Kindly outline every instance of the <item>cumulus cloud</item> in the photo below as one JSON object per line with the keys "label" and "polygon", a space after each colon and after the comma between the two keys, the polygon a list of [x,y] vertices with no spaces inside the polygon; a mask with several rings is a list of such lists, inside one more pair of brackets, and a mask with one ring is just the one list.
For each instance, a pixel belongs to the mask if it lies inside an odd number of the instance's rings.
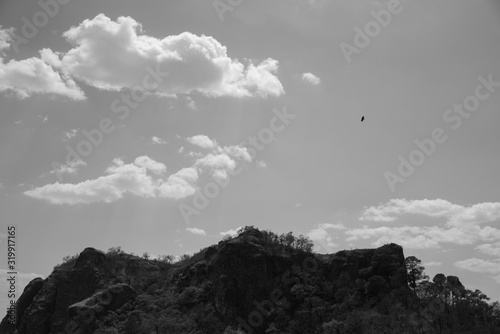
{"label": "cumulus cloud", "polygon": [[114,159],[112,164],[106,171],[107,175],[91,180],[84,181],[76,184],[62,183],[58,182],[30,190],[25,192],[26,195],[37,199],[46,200],[53,204],[88,204],[94,202],[104,202],[109,203],[122,198],[125,193],[129,193],[143,197],[155,197],[156,183],[148,173],[148,167],[135,164],[137,163],[126,164],[120,159]]}
{"label": "cumulus cloud", "polygon": [[204,135],[197,135],[187,138],[187,141],[192,144],[196,146],[198,146],[202,148],[211,149],[215,148],[217,146],[216,142],[211,140],[208,136]]}
{"label": "cumulus cloud", "polygon": [[[243,161],[251,161],[251,157],[246,148],[237,145],[233,146],[223,147],[217,145],[212,151],[196,156],[191,166],[183,168],[174,173],[167,176],[167,167],[162,163],[156,161],[146,156],[137,157],[133,163],[125,164],[122,159],[114,159],[112,164],[106,171],[106,175],[100,177],[75,184],[58,182],[35,188],[25,192],[25,195],[38,199],[47,201],[53,204],[86,204],[96,202],[104,202],[109,203],[122,198],[126,192],[141,197],[156,197],[174,199],[181,199],[194,195],[198,188],[200,175],[205,175],[225,180],[229,171],[234,171],[237,165]],[[72,168],[78,167],[79,162],[74,162],[74,166],[70,165],[61,167],[67,172]]]}
{"label": "cumulus cloud", "polygon": [[482,273],[499,274],[500,272],[500,263],[493,261],[488,261],[476,258],[472,258],[464,260],[455,262],[455,266],[462,269],[478,273]]}
{"label": "cumulus cloud", "polygon": [[63,36],[75,46],[62,57],[61,68],[66,72],[90,85],[106,90],[116,90],[143,85],[147,67],[168,74],[157,86],[156,91],[167,94],[185,94],[197,91],[209,96],[234,96],[238,97],[255,96],[278,96],[284,93],[283,87],[275,74],[278,69],[278,62],[272,59],[268,59],[257,65],[250,63],[246,65],[227,56],[227,48],[212,37],[203,35],[199,36],[186,32],[177,35],[167,36],[162,39],[142,34],[142,25],[131,17],[119,17],[115,22],[103,14],[99,14],[94,18],[85,20],[79,25],[65,32]]}
{"label": "cumulus cloud", "polygon": [[152,143],[155,144],[161,145],[162,144],[167,144],[167,142],[163,139],[159,137],[155,136],[154,135],[151,139]]}
{"label": "cumulus cloud", "polygon": [[3,29],[1,25],[0,26],[0,54],[1,56],[4,49],[8,49],[10,46],[11,36],[11,32],[12,34],[14,30],[13,28],[7,29]]}
{"label": "cumulus cloud", "polygon": [[41,58],[34,57],[22,60],[12,60],[5,62],[3,57],[5,50],[9,49],[11,45],[11,34],[14,30],[13,28],[7,29],[3,29],[0,25],[0,92],[14,93],[18,98],[23,99],[35,94],[52,94],[61,95],[76,100],[81,100],[85,98],[84,93],[71,78],[58,72],[50,62],[46,62],[42,58],[51,59],[52,54],[46,49],[40,50]]}
{"label": "cumulus cloud", "polygon": [[468,207],[450,203],[451,202],[442,199],[428,200],[429,199],[419,200],[393,199],[388,202],[375,207],[368,207],[361,215],[360,220],[364,221],[387,222],[397,221],[399,215],[408,214],[418,214],[431,217],[446,218],[448,226],[457,226],[466,223],[472,224],[477,223],[493,222],[500,219],[500,202],[491,202],[479,203]]}
{"label": "cumulus cloud", "polygon": [[135,159],[134,164],[137,166],[142,167],[148,170],[149,170],[155,174],[160,175],[164,173],[166,173],[167,169],[165,165],[154,160],[146,156],[140,156]]}
{"label": "cumulus cloud", "polygon": [[42,59],[34,57],[22,60],[11,60],[5,64],[3,57],[0,57],[0,92],[13,92],[18,98],[23,99],[35,94],[54,94],[64,96],[74,100],[82,100],[86,97],[83,92],[70,77],[60,73]]}
{"label": "cumulus cloud", "polygon": [[186,231],[190,232],[190,233],[198,235],[202,235],[205,236],[206,234],[206,233],[203,229],[193,228],[186,228]]}
{"label": "cumulus cloud", "polygon": [[309,72],[307,73],[303,73],[302,75],[302,79],[305,83],[313,85],[318,85],[321,83],[321,79],[315,75]]}
{"label": "cumulus cloud", "polygon": [[[66,96],[75,100],[85,99],[84,93],[76,84],[74,79],[102,90],[118,91],[122,89],[139,90],[168,96],[198,92],[209,97],[227,96],[236,97],[277,97],[285,93],[283,87],[277,76],[278,68],[278,61],[268,58],[257,64],[250,61],[241,62],[228,56],[227,48],[211,36],[196,35],[189,32],[158,38],[142,34],[142,25],[131,17],[119,17],[115,22],[102,13],[91,19],[87,19],[62,34],[73,47],[68,52],[55,52],[49,49],[41,49],[39,58],[35,57],[18,61],[12,60],[7,63],[0,57],[0,91],[12,91],[20,98],[26,98],[35,93],[50,93]],[[0,56],[10,47],[10,30],[0,28]],[[196,105],[190,97],[186,97],[186,105],[191,109],[196,109]]]}
{"label": "cumulus cloud", "polygon": [[338,224],[322,223],[324,224],[318,224],[317,227],[308,232],[307,235],[312,241],[319,244],[329,250],[330,247],[336,247],[339,245],[332,240],[337,239],[337,237],[334,238],[328,231],[329,229],[334,230],[342,230],[346,229],[344,225],[340,223]]}
{"label": "cumulus cloud", "polygon": [[196,182],[198,179],[198,173],[197,169],[191,167],[189,168],[184,168],[173,174],[169,176],[166,182],[160,184],[158,189],[161,197],[168,198],[180,199],[188,197],[194,194],[197,190],[196,186]]}

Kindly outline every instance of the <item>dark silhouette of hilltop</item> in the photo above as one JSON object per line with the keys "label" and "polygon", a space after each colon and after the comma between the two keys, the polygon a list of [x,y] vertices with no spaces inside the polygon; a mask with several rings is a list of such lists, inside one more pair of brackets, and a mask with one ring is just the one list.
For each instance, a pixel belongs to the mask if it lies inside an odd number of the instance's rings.
{"label": "dark silhouette of hilltop", "polygon": [[262,333],[269,334],[292,333],[324,333],[328,334],[361,333],[373,334],[392,333],[404,334],[431,333],[500,333],[500,309],[497,304],[489,305],[480,293],[466,290],[455,276],[442,276],[432,282],[424,279],[423,270],[414,256],[409,264],[405,259],[402,247],[393,243],[374,249],[343,250],[334,254],[319,254],[311,252],[312,243],[306,236],[294,237],[291,233],[279,235],[246,226],[235,238],[229,238],[173,263],[171,257],[166,256],[153,260],[124,253],[118,248],[111,248],[107,253],[88,247],[77,256],[65,258],[65,262],[55,267],[51,275],[45,279],[37,278],[30,282],[17,302],[16,317],[13,325],[7,315],[0,324],[0,333],[10,334],[81,333],[109,334],[116,333],[137,334],[141,333],[204,334]]}

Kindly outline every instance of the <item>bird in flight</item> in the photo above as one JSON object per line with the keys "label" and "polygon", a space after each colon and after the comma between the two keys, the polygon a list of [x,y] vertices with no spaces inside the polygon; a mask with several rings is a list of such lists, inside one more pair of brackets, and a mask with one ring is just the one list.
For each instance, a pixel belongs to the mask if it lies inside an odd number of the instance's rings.
{"label": "bird in flight", "polygon": [[361,122],[363,122],[365,118],[364,115],[363,117],[362,115]]}

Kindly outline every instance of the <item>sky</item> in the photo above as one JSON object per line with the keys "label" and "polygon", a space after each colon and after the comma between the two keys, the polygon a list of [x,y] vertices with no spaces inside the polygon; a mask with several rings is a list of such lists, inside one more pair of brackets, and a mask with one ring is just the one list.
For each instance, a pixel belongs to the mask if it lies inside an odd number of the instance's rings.
{"label": "sky", "polygon": [[[332,253],[345,249],[377,247],[392,242],[403,245],[405,255],[419,257],[431,278],[438,273],[458,276],[468,289],[479,289],[495,300],[500,300],[500,149],[500,4],[497,0],[388,1],[384,0],[168,1],[96,0],[35,2],[4,1],[0,3],[0,203],[1,276],[7,276],[7,227],[16,227],[15,267],[19,293],[34,276],[46,277],[64,256],[80,253],[86,246],[104,250],[120,245],[126,253],[179,256],[194,253],[246,225],[311,237],[318,253]],[[8,305],[6,279],[0,279],[0,303]]]}

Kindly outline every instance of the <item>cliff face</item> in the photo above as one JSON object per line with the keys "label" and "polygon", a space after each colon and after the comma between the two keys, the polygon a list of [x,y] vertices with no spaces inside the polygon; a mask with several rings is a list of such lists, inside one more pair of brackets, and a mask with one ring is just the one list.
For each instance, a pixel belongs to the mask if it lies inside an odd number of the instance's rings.
{"label": "cliff face", "polygon": [[373,249],[342,251],[335,254],[323,255],[273,247],[264,242],[258,230],[245,233],[234,239],[206,248],[188,260],[174,264],[144,259],[121,253],[106,255],[92,248],[86,248],[76,260],[58,268],[45,280],[37,278],[26,287],[17,304],[17,321],[15,325],[9,324],[6,316],[0,325],[0,332],[21,334],[70,333],[237,333],[232,330],[240,327],[244,333],[280,333],[279,329],[287,328],[293,333],[323,333],[321,325],[344,312],[342,308],[353,309],[377,304],[390,294],[395,302],[403,304],[408,292],[403,251],[400,246],[392,244]]}

